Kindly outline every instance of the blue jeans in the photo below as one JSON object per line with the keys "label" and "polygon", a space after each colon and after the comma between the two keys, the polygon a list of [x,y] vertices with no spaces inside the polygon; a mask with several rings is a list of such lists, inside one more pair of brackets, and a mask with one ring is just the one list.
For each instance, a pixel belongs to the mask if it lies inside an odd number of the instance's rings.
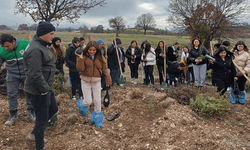
{"label": "blue jeans", "polygon": [[[21,78],[19,78],[11,76],[7,76],[7,90],[9,106],[9,111],[13,111],[17,110],[19,104],[18,103],[17,96],[18,98],[18,92],[19,86],[20,84],[24,85],[24,83],[25,77]],[[27,97],[26,95],[26,99],[27,109],[28,110],[34,109],[33,108],[30,101]]]}
{"label": "blue jeans", "polygon": [[49,119],[58,111],[58,106],[55,97],[54,91],[47,91],[49,92],[45,95],[34,95],[26,92],[26,96],[30,99],[36,116],[35,126],[31,134],[34,134],[35,136],[36,150],[38,150],[43,149],[44,145],[44,131],[46,127],[46,125]]}
{"label": "blue jeans", "polygon": [[119,83],[120,73],[120,69],[118,68],[119,69],[114,69],[110,70],[110,74],[112,81],[112,85],[116,84],[114,83]]}

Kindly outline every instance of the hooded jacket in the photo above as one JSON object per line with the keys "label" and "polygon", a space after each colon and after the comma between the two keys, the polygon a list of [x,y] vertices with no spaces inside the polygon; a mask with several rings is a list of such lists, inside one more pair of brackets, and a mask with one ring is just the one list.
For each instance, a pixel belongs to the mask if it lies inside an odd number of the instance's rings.
{"label": "hooded jacket", "polygon": [[25,77],[25,70],[23,62],[23,55],[25,51],[26,48],[30,42],[25,40],[17,40],[16,38],[16,43],[13,50],[11,51],[6,50],[2,47],[0,45],[0,67],[5,61],[6,63],[7,72],[8,76],[12,76],[17,78],[21,78]]}
{"label": "hooded jacket", "polygon": [[[107,52],[108,58],[108,68],[112,70],[113,69],[118,69],[119,67],[119,65],[117,56],[116,47],[115,49],[113,42],[108,48]],[[124,53],[123,48],[119,47],[117,49],[119,48],[122,54],[122,59],[125,60],[125,56]],[[119,49],[118,52],[119,54]],[[121,62],[121,57],[120,60]]]}
{"label": "hooded jacket", "polygon": [[[147,62],[143,61],[143,66],[155,65],[156,63],[156,56],[153,48],[151,47],[150,51],[146,54],[146,57],[147,61],[145,61]],[[141,59],[143,59],[143,55],[145,55],[145,51],[144,50],[142,57],[141,55]]]}
{"label": "hooded jacket", "polygon": [[71,44],[70,42],[69,47],[66,51],[66,53],[65,58],[64,58],[66,62],[66,66],[69,68],[70,72],[78,72],[76,68],[76,57],[75,52],[77,48],[72,42]]}
{"label": "hooded jacket", "polygon": [[[106,60],[104,57],[104,55],[102,58],[104,62],[103,64],[99,59],[96,59],[96,56],[94,60],[93,60],[89,57],[85,55],[84,55],[82,59],[78,57],[77,58],[77,62],[76,66],[78,71],[79,71],[80,76],[90,77],[90,83],[93,77],[94,78],[98,77],[101,81],[101,76],[103,72],[105,75],[105,81],[107,85],[111,85],[112,82],[111,79],[109,72],[108,72]],[[84,77],[80,77],[82,78]]]}
{"label": "hooded jacket", "polygon": [[41,95],[41,93],[45,93],[49,91],[51,89],[53,89],[52,85],[54,81],[55,68],[53,55],[49,49],[47,47],[48,43],[44,41],[36,35],[35,35],[33,39],[29,45],[28,46],[23,56],[25,69],[26,73],[26,79],[24,85],[24,91],[31,94],[36,95]]}

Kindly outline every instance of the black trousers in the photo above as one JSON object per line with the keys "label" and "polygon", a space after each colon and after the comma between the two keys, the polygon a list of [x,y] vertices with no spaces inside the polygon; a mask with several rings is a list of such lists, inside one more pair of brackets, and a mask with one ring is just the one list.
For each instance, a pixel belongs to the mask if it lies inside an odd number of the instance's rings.
{"label": "black trousers", "polygon": [[188,70],[191,75],[192,75],[192,80],[190,77],[190,79],[193,84],[195,80],[193,69],[193,67],[188,67]]}
{"label": "black trousers", "polygon": [[157,65],[158,73],[159,73],[160,85],[161,85],[164,79],[163,80],[164,70],[164,65]]}
{"label": "black trousers", "polygon": [[139,64],[132,63],[128,66],[130,67],[131,78],[135,78],[138,79],[138,70]]}
{"label": "black trousers", "polygon": [[81,87],[81,80],[79,74],[79,72],[69,72],[70,77],[72,86],[72,96],[75,96],[76,94],[76,89],[79,89],[79,97],[83,96],[82,90]]}
{"label": "black trousers", "polygon": [[217,86],[217,92],[221,92],[220,95],[224,95],[224,94],[227,90],[228,87],[230,87],[230,83],[229,80],[216,79],[212,79],[212,85]]}
{"label": "black trousers", "polygon": [[55,98],[55,95],[54,91],[50,90],[46,95],[34,95],[26,92],[26,96],[30,99],[32,105],[36,116],[35,126],[31,134],[34,134],[35,137],[36,149],[37,150],[43,149],[44,145],[44,131],[46,127],[46,125],[48,121],[58,110],[58,105]]}
{"label": "black trousers", "polygon": [[151,84],[155,85],[154,84],[154,78],[153,74],[154,66],[152,65],[147,65],[149,66],[144,66],[144,70],[146,79],[146,84],[147,86],[150,82],[151,80]]}
{"label": "black trousers", "polygon": [[238,82],[239,89],[240,91],[244,91],[245,89],[246,78],[243,76],[237,76],[238,80],[237,82]]}

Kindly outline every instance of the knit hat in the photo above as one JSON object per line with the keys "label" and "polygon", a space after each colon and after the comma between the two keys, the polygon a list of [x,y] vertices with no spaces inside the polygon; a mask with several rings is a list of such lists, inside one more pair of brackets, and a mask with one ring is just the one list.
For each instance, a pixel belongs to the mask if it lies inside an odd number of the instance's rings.
{"label": "knit hat", "polygon": [[[121,40],[118,38],[116,38],[116,44],[122,44]],[[114,44],[114,41],[113,42]]]}
{"label": "knit hat", "polygon": [[39,22],[36,33],[38,35],[36,36],[41,36],[46,34],[52,31],[55,31],[55,27],[50,23],[44,21],[40,21],[42,22]]}
{"label": "knit hat", "polygon": [[100,43],[104,43],[104,41],[102,39],[98,39],[100,40],[97,40],[98,45],[102,44]]}

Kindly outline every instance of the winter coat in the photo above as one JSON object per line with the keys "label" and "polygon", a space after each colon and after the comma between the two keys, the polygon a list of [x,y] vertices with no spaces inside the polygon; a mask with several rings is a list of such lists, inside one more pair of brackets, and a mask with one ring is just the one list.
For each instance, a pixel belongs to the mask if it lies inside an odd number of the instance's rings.
{"label": "winter coat", "polygon": [[194,62],[196,61],[194,60],[202,55],[205,56],[206,54],[210,55],[210,54],[206,49],[204,46],[200,52],[200,47],[197,49],[196,49],[193,47],[191,47],[188,58],[188,62],[191,63],[198,65],[200,65],[208,63],[208,59],[204,57],[202,58],[202,62],[198,63]]}
{"label": "winter coat", "polygon": [[[157,47],[155,50],[156,56],[156,64],[159,65],[164,65],[164,57],[159,55],[162,53],[164,53],[166,54],[166,50],[165,52],[162,51],[164,50],[160,50],[162,49]],[[167,57],[166,59],[166,65],[167,63]]]}
{"label": "winter coat", "polygon": [[[143,66],[155,65],[156,63],[156,56],[153,48],[149,49],[151,50],[146,54],[146,57],[147,61],[145,61],[147,62],[143,61]],[[143,55],[145,55],[145,51],[144,51],[141,57],[141,59],[143,59]]]}
{"label": "winter coat", "polygon": [[[108,68],[111,70],[120,68],[119,67],[119,65],[117,56],[116,47],[115,49],[114,44],[111,44],[108,48],[107,52],[108,60]],[[119,48],[121,50],[122,54],[122,58],[119,56],[120,60],[121,61],[121,58],[123,60],[123,62],[122,64],[124,65],[125,58],[125,54],[124,53],[123,48],[119,47],[117,49]],[[120,56],[119,51],[119,49],[118,52],[118,53]]]}
{"label": "winter coat", "polygon": [[101,79],[102,74],[104,73],[105,75],[105,81],[107,85],[111,85],[112,82],[111,79],[110,75],[107,68],[107,64],[106,60],[104,56],[102,56],[103,62],[102,62],[98,59],[95,56],[95,59],[93,60],[89,57],[85,55],[84,55],[82,60],[80,57],[77,57],[77,60],[76,67],[79,72],[79,73],[81,76],[90,77],[97,77]]}
{"label": "winter coat", "polygon": [[[174,49],[174,45],[173,47],[172,45],[168,47],[167,54],[168,61],[177,61],[178,56],[178,51]],[[176,52],[177,54],[175,55],[172,53]]]}
{"label": "winter coat", "polygon": [[229,57],[225,57],[225,61],[223,61],[223,59],[219,56],[214,56],[214,57],[216,60],[214,64],[210,64],[210,68],[212,68],[211,77],[212,75],[212,80],[222,80],[230,83],[231,84],[233,83],[234,79],[234,78],[236,75],[236,70],[231,58]]}
{"label": "winter coat", "polygon": [[51,44],[51,46],[49,48],[52,53],[54,57],[55,61],[60,61],[64,59],[63,56],[64,58],[64,49],[62,45],[61,45],[58,47],[57,48],[53,46],[55,45]]}
{"label": "winter coat", "polygon": [[[141,55],[141,51],[138,46],[137,48],[136,46],[135,50],[134,55],[136,55],[135,63],[133,64],[138,64],[136,65],[140,64],[141,57],[142,53]],[[129,66],[134,63],[131,63],[132,50],[130,45],[126,51],[126,54],[125,55],[127,59],[128,63]]]}
{"label": "winter coat", "polygon": [[18,78],[24,78],[25,76],[25,70],[23,62],[23,55],[26,48],[30,42],[25,40],[16,40],[16,43],[13,50],[12,51],[8,51],[3,48],[4,47],[0,46],[0,68],[5,61],[6,63],[7,72],[8,76],[10,76]]}
{"label": "winter coat", "polygon": [[36,35],[35,35],[33,39],[27,48],[23,55],[24,63],[26,74],[26,79],[24,85],[24,91],[31,94],[36,95],[41,95],[41,93],[45,93],[49,91],[51,89],[53,89],[52,85],[54,81],[55,68],[53,55],[49,49],[47,47],[48,43],[44,41]]}
{"label": "winter coat", "polygon": [[66,51],[66,53],[65,58],[64,58],[66,62],[66,66],[69,68],[70,72],[78,72],[76,68],[76,58],[75,51],[77,48],[72,42],[70,45],[69,43],[69,47]]}
{"label": "winter coat", "polygon": [[[249,53],[243,50],[239,51],[236,50],[234,53],[235,59],[234,58],[235,63],[241,68],[241,70],[247,71],[245,72],[250,73],[250,57]],[[236,67],[237,75],[238,76],[243,76],[243,74],[241,74],[239,70]]]}

